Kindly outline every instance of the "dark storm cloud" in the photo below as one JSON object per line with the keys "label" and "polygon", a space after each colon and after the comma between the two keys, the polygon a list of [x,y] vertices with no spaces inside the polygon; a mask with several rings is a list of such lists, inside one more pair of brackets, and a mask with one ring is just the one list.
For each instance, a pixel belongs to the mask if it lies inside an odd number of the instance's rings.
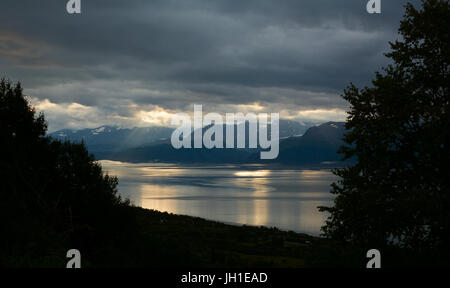
{"label": "dark storm cloud", "polygon": [[170,109],[185,109],[190,103],[219,104],[274,103],[299,108],[343,108],[346,104],[337,96],[350,81],[367,85],[374,72],[387,63],[382,54],[389,49],[388,41],[395,40],[398,23],[403,13],[405,1],[382,1],[382,15],[369,15],[366,11],[366,0],[335,1],[331,0],[223,0],[219,1],[203,0],[129,0],[82,0],[82,15],[68,15],[65,10],[66,0],[28,1],[2,0],[0,14],[0,63],[3,73],[15,80],[22,80],[34,97],[47,98],[56,103],[73,102],[110,109],[125,99],[134,103],[158,105]]}

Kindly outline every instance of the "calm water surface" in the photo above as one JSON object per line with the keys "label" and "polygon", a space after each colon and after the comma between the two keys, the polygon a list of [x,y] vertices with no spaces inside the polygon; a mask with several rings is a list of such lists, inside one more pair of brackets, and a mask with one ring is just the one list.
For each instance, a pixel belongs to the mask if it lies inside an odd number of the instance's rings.
{"label": "calm water surface", "polygon": [[231,165],[223,166],[181,166],[173,164],[137,164],[109,161],[101,161],[104,168],[109,174],[119,176],[119,192],[121,196],[128,198],[136,205],[146,208],[178,214],[189,215],[229,223],[274,227],[284,230],[290,230],[318,235],[326,217],[324,213],[318,211],[316,206],[327,206],[332,204],[333,197],[329,192],[331,183],[337,179],[329,170],[297,170],[269,169],[264,166],[235,166]]}

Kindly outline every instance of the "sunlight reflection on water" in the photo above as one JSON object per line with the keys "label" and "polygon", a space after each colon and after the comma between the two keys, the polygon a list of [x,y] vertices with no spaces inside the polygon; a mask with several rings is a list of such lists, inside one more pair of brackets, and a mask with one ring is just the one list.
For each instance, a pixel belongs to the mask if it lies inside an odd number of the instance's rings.
{"label": "sunlight reflection on water", "polygon": [[267,167],[243,167],[230,165],[201,167],[202,166],[178,166],[174,164],[136,164],[107,161],[101,161],[104,168],[109,174],[119,176],[119,193],[124,197],[128,198],[136,205],[146,208],[178,214],[189,215],[229,223],[235,223],[260,226],[266,226],[318,235],[326,217],[324,213],[318,211],[316,206],[328,206],[332,204],[333,196],[329,193],[330,185],[337,178],[328,170],[317,170],[267,169]]}

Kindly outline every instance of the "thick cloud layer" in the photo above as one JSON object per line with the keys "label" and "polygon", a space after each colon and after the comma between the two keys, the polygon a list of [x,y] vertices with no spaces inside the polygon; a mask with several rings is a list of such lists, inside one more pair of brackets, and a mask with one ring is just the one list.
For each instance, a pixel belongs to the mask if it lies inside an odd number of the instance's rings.
{"label": "thick cloud layer", "polygon": [[[369,85],[374,72],[387,63],[383,55],[389,48],[388,42],[397,39],[396,31],[407,1],[382,1],[382,15],[367,14],[365,0],[336,1],[332,0],[154,0],[82,0],[82,15],[70,15],[65,12],[66,0],[2,0],[0,12],[0,71],[13,80],[22,80],[27,92],[55,123],[51,128],[104,124],[142,125],[140,118],[143,112],[160,111],[174,112],[191,109],[193,103],[205,105],[206,109],[219,112],[247,107],[252,107],[273,112],[282,111],[285,117],[300,118],[315,110],[325,119],[342,119],[347,104],[338,96],[350,81],[360,85]],[[74,103],[86,108],[92,120],[86,124],[85,119],[64,118],[64,113],[53,113],[52,108],[62,112]]]}

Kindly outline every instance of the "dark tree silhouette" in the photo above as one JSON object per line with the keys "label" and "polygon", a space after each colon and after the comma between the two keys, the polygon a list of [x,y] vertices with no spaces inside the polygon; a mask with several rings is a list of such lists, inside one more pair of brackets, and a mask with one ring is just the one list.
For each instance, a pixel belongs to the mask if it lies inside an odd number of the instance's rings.
{"label": "dark tree silhouette", "polygon": [[[47,125],[42,114],[37,114],[24,95],[20,83],[14,85],[9,81],[1,78],[0,86],[0,267],[65,267],[67,262],[66,251],[74,248],[81,251],[82,267],[157,267],[198,265],[210,261],[204,254],[205,246],[196,243],[203,238],[192,231],[193,227],[201,231],[206,226],[197,227],[193,224],[186,228],[186,223],[192,223],[192,218],[172,215],[174,225],[161,225],[161,219],[166,219],[169,215],[132,206],[117,195],[118,178],[105,175],[100,165],[88,151],[83,143],[76,143],[56,141],[46,136]],[[196,247],[195,253],[191,252],[192,245]]]}
{"label": "dark tree silhouette", "polygon": [[365,248],[401,248],[415,253],[448,255],[450,244],[450,149],[449,72],[450,50],[449,44],[450,10],[448,1],[429,0],[422,3],[422,9],[418,10],[410,4],[406,4],[406,12],[399,28],[400,39],[391,44],[392,51],[385,55],[394,61],[384,69],[384,73],[377,73],[372,87],[358,89],[352,83],[345,91],[343,97],[352,105],[346,125],[348,131],[344,139],[346,144],[341,149],[345,159],[355,159],[355,165],[334,171],[342,179],[332,185],[332,193],[337,195],[333,207],[320,207],[321,211],[331,213],[323,229],[325,236]]}
{"label": "dark tree silhouette", "polygon": [[15,85],[2,78],[0,85],[0,215],[2,223],[0,227],[0,265],[9,266],[43,266],[48,265],[64,267],[63,263],[66,250],[71,247],[82,249],[87,254],[99,251],[116,237],[123,237],[133,226],[132,218],[127,213],[128,202],[117,196],[117,179],[104,174],[100,166],[88,152],[83,144],[55,141],[45,137],[47,127],[43,114],[37,115],[23,94],[20,83]]}

